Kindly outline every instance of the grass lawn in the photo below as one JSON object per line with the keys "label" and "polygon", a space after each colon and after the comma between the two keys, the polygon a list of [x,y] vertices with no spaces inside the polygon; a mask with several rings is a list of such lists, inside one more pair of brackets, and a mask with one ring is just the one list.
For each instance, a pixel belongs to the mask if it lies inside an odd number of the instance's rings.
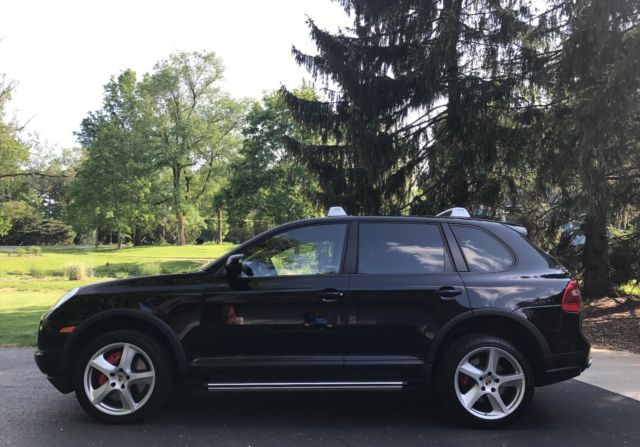
{"label": "grass lawn", "polygon": [[[194,270],[220,256],[235,246],[228,244],[212,245],[174,247],[169,246],[124,248],[119,251],[111,247],[102,247],[97,250],[74,247],[43,247],[41,255],[10,256],[6,253],[0,253],[0,346],[34,346],[39,318],[49,307],[67,291],[75,287],[112,278],[138,274],[145,271],[168,273]],[[65,264],[82,262],[89,272],[96,276],[72,282],[63,276]]]}

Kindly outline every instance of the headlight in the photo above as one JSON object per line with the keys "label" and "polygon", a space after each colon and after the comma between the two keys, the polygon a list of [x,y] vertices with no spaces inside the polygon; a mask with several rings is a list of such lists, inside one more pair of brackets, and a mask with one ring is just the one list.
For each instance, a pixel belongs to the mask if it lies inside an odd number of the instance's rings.
{"label": "headlight", "polygon": [[50,312],[58,308],[59,307],[75,295],[79,289],[80,288],[74,288],[68,292],[62,297],[53,305],[49,311]]}

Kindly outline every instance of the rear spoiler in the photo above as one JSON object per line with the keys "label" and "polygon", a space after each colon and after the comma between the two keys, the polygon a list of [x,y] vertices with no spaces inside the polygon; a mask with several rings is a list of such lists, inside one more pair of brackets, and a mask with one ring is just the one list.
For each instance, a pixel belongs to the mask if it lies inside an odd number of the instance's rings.
{"label": "rear spoiler", "polygon": [[520,224],[512,222],[500,222],[504,225],[510,228],[519,233],[525,237],[529,236],[528,235],[528,232],[526,228]]}

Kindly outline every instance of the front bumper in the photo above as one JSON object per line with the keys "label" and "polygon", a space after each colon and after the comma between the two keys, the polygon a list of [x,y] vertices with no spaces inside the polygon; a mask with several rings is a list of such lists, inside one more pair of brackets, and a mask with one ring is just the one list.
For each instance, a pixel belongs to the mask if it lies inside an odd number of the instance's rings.
{"label": "front bumper", "polygon": [[40,371],[46,375],[48,379],[58,391],[65,394],[73,391],[73,387],[71,377],[67,374],[63,374],[60,370],[60,359],[61,355],[59,351],[49,350],[43,350],[37,349],[34,354],[35,361]]}

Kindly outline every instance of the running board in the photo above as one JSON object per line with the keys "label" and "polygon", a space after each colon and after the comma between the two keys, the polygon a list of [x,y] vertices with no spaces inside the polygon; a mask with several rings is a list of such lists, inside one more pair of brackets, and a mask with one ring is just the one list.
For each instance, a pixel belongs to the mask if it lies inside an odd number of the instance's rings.
{"label": "running board", "polygon": [[386,390],[395,391],[400,390],[404,387],[405,383],[401,381],[381,381],[377,382],[253,382],[231,383],[207,383],[207,391],[302,391],[325,390]]}

